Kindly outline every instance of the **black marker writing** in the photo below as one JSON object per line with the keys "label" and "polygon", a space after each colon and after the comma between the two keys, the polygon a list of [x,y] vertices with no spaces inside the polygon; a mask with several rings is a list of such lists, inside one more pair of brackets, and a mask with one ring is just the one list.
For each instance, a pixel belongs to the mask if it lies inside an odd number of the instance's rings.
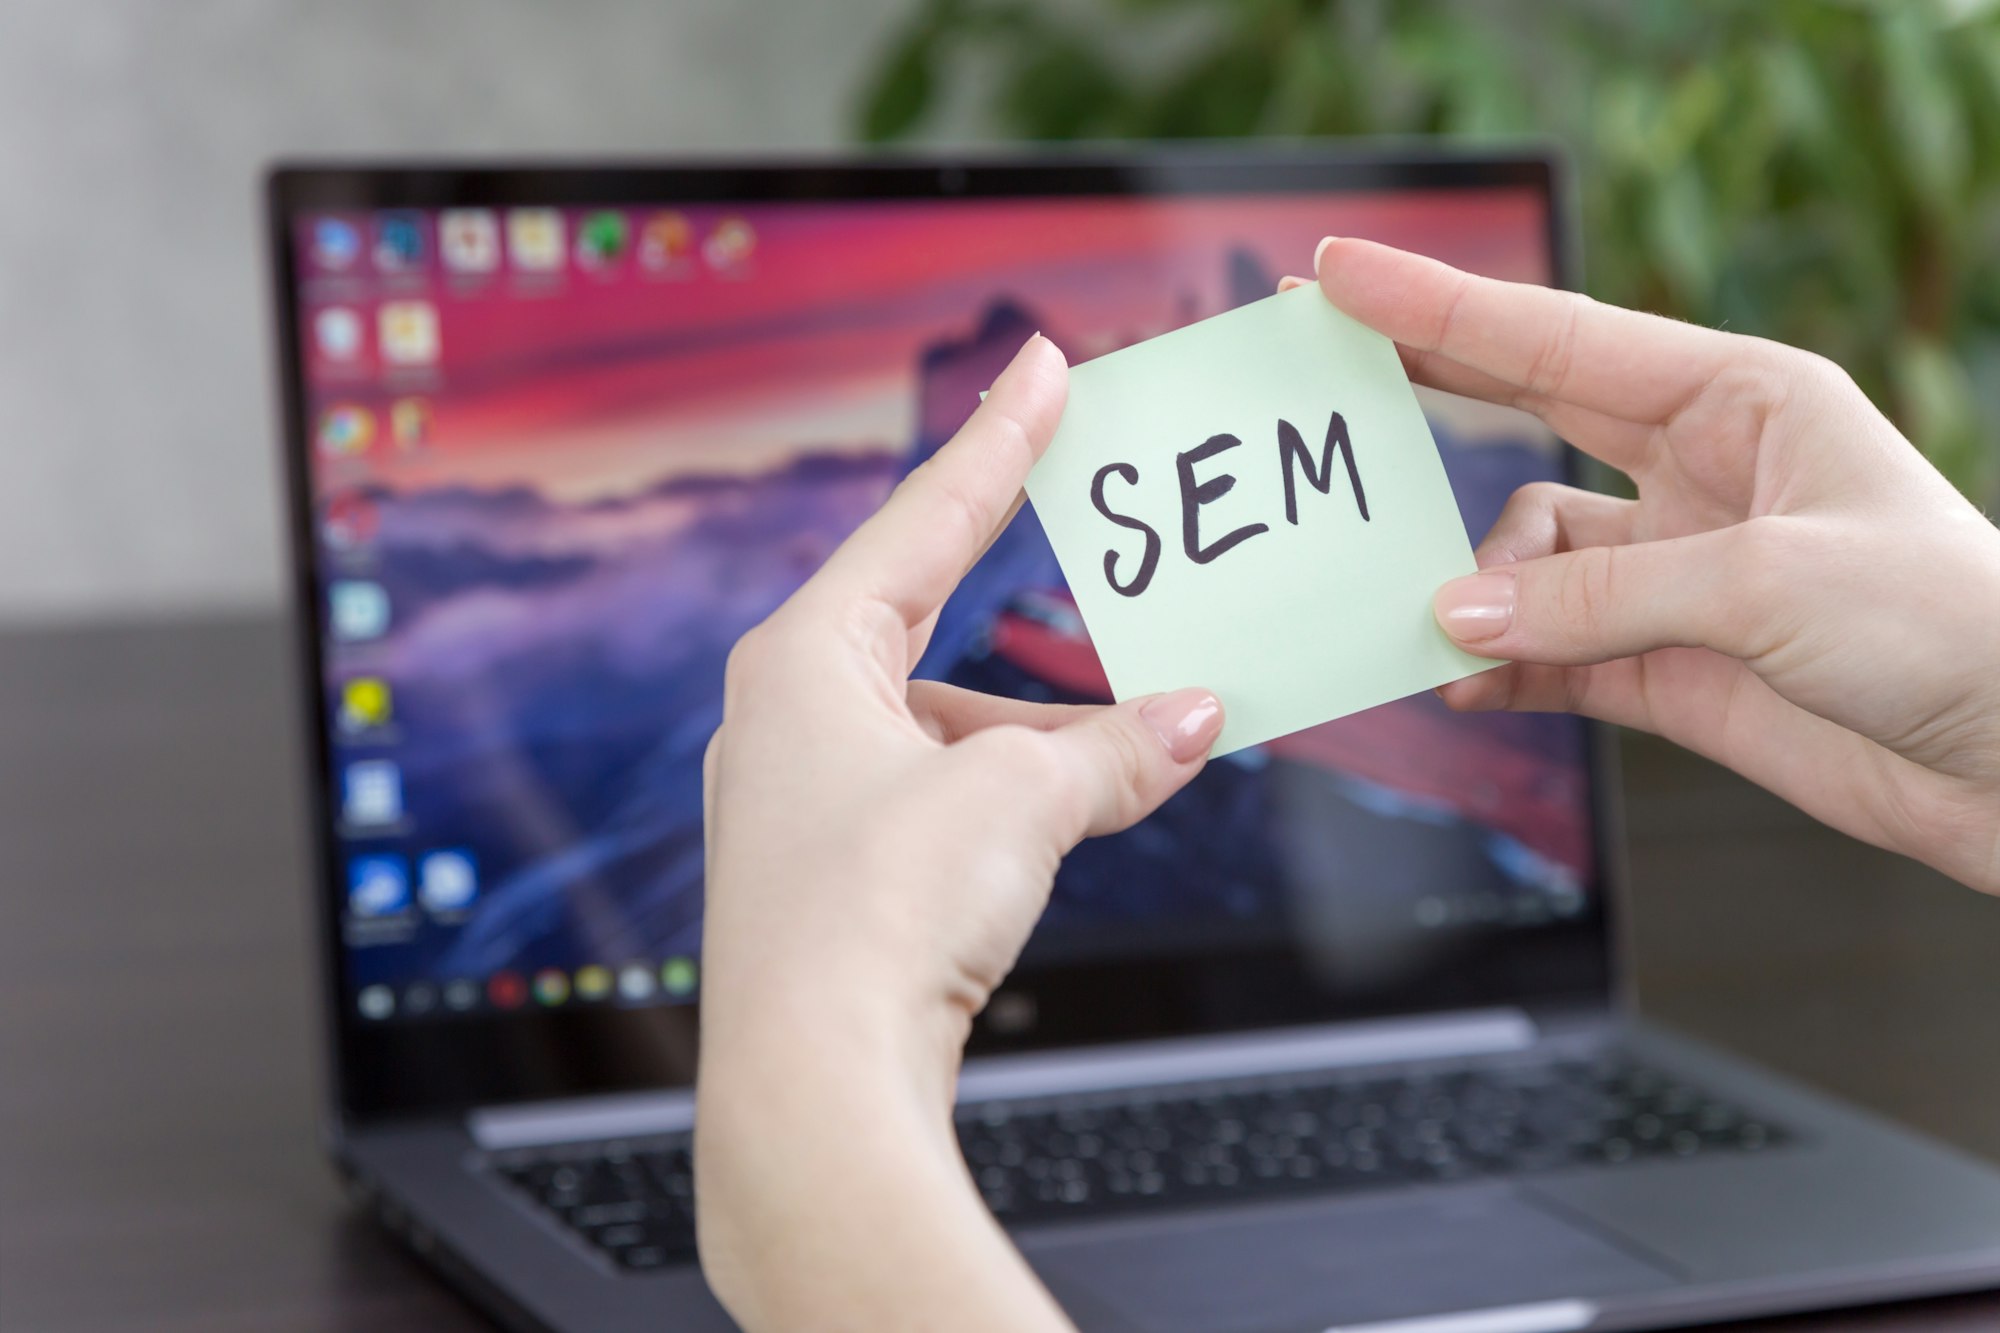
{"label": "black marker writing", "polygon": [[1105,551],[1103,566],[1106,580],[1114,591],[1127,597],[1137,597],[1149,585],[1158,564],[1162,543],[1158,532],[1141,520],[1115,512],[1110,508],[1104,493],[1106,478],[1115,474],[1129,485],[1136,485],[1139,479],[1138,468],[1126,463],[1111,463],[1099,469],[1093,479],[1091,490],[1092,503],[1099,513],[1118,526],[1145,533],[1145,545],[1137,573],[1129,583],[1120,584],[1115,571],[1119,554],[1114,550]]}
{"label": "black marker writing", "polygon": [[1363,521],[1369,521],[1369,511],[1344,417],[1336,411],[1331,416],[1325,443],[1317,468],[1298,431],[1287,421],[1280,419],[1278,423],[1280,462],[1283,478],[1286,519],[1295,526],[1299,523],[1293,465],[1295,460],[1303,465],[1307,482],[1322,494],[1331,494],[1333,454],[1338,451],[1343,459],[1359,514]]}
{"label": "black marker writing", "polygon": [[1240,543],[1269,530],[1267,524],[1259,523],[1241,526],[1206,547],[1201,545],[1199,537],[1199,510],[1201,506],[1221,498],[1234,488],[1237,478],[1227,472],[1197,483],[1194,476],[1195,464],[1240,445],[1241,441],[1234,435],[1216,434],[1196,448],[1180,453],[1177,458],[1182,510],[1184,552],[1196,564],[1209,563]]}
{"label": "black marker writing", "polygon": [[[1206,566],[1247,540],[1272,530],[1268,522],[1245,523],[1204,545],[1200,532],[1202,508],[1232,493],[1239,479],[1233,472],[1219,471],[1205,478],[1197,476],[1197,467],[1243,443],[1235,434],[1219,433],[1176,456],[1181,518],[1182,548],[1189,562]],[[1348,426],[1338,411],[1331,413],[1324,444],[1316,457],[1293,424],[1280,418],[1277,423],[1278,466],[1281,473],[1285,519],[1291,526],[1299,526],[1298,473],[1302,471],[1307,485],[1324,496],[1332,495],[1335,454],[1341,457],[1360,520],[1369,522],[1371,517]],[[1113,509],[1105,494],[1108,480],[1115,476],[1131,488],[1139,484],[1140,470],[1130,463],[1114,462],[1102,466],[1093,476],[1089,498],[1099,514],[1119,527],[1143,534],[1145,544],[1134,575],[1122,583],[1117,572],[1122,557],[1115,548],[1104,551],[1103,568],[1107,584],[1121,596],[1137,597],[1149,587],[1159,568],[1163,545],[1160,532],[1148,522]]]}

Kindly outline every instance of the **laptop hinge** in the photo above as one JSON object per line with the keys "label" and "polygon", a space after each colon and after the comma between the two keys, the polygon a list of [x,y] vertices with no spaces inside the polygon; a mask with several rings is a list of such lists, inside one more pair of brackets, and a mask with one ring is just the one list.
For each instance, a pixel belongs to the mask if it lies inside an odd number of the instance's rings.
{"label": "laptop hinge", "polygon": [[[1414,1062],[1524,1050],[1536,1044],[1537,1023],[1519,1009],[1493,1009],[1432,1016],[1184,1038],[969,1060],[959,1080],[959,1101],[976,1102],[1216,1080],[1354,1066]],[[481,1149],[494,1150],[683,1132],[693,1125],[694,1093],[682,1089],[473,1110],[467,1118],[467,1130]]]}
{"label": "laptop hinge", "polygon": [[573,1142],[636,1138],[687,1131],[693,1124],[694,1096],[690,1088],[669,1091],[613,1094],[580,1099],[476,1109],[467,1116],[466,1130],[482,1149],[497,1150]]}
{"label": "laptop hinge", "polygon": [[1537,1024],[1518,1009],[1492,1009],[1421,1017],[1172,1039],[1048,1053],[987,1057],[968,1062],[959,1082],[960,1102],[1056,1095],[1378,1064],[1389,1064],[1519,1051],[1533,1046],[1539,1037]]}

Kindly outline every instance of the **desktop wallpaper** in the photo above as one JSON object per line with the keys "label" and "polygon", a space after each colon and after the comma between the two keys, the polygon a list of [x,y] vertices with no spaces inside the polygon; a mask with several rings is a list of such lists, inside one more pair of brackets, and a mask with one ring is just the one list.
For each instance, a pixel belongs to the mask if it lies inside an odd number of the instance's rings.
{"label": "desktop wallpaper", "polygon": [[[1533,190],[1159,198],[979,200],[307,215],[293,229],[324,647],[324,699],[351,994],[373,1020],[473,1008],[687,999],[696,985],[702,913],[701,753],[720,716],[722,663],[736,636],[770,612],[907,473],[951,435],[1025,337],[1046,331],[1075,363],[1270,293],[1281,273],[1305,271],[1322,234],[1369,235],[1504,278],[1549,281],[1542,202]],[[1438,965],[1454,932],[1529,928],[1578,913],[1594,876],[1582,728],[1559,716],[1455,716],[1425,694],[1221,759],[1150,821],[1073,854],[1025,963],[1297,942],[1325,971],[1349,974]],[[1024,511],[950,601],[918,674],[1036,700],[1103,700],[1106,684],[1031,508]],[[1470,534],[1480,536],[1517,485],[1560,475],[1559,445],[1529,419],[1429,393],[1423,397]]]}

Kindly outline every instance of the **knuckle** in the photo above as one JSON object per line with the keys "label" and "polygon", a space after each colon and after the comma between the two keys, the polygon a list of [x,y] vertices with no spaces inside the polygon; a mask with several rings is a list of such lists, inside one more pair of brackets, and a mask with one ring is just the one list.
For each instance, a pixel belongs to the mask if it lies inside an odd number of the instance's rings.
{"label": "knuckle", "polygon": [[1461,309],[1473,283],[1471,275],[1461,273],[1439,316],[1437,326],[1430,343],[1431,349],[1440,349],[1450,345]]}
{"label": "knuckle", "polygon": [[1717,646],[1745,658],[1758,658],[1775,651],[1790,633],[1790,619],[1785,610],[1796,602],[1798,587],[1811,576],[1811,566],[1819,563],[1818,536],[1811,522],[1787,516],[1765,515],[1748,520],[1734,528],[1729,537],[1721,597],[1722,629],[1731,642]]}
{"label": "knuckle", "polygon": [[853,647],[866,652],[900,641],[905,637],[908,627],[897,608],[878,596],[862,596],[845,601],[827,623]]}
{"label": "knuckle", "polygon": [[743,633],[729,651],[724,667],[724,689],[725,707],[733,699],[763,691],[769,685],[774,669],[785,660],[784,641],[790,633],[783,613],[777,613]]}
{"label": "knuckle", "polygon": [[764,646],[769,637],[768,622],[763,622],[744,632],[731,648],[726,658],[724,675],[725,696],[735,695],[750,687],[759,672],[761,660],[766,654]]}
{"label": "knuckle", "polygon": [[983,541],[991,522],[991,507],[969,487],[960,469],[949,466],[939,454],[923,464],[919,475],[925,474],[923,488],[928,494],[927,504],[942,509],[945,520],[960,527],[963,541],[975,544]]}
{"label": "knuckle", "polygon": [[1747,339],[1758,350],[1747,361],[1745,369],[1757,382],[1762,397],[1773,409],[1793,401],[1843,401],[1862,396],[1860,388],[1844,368],[1823,354],[1763,339]]}
{"label": "knuckle", "polygon": [[1553,548],[1554,518],[1560,486],[1552,482],[1538,481],[1524,484],[1511,493],[1480,545],[1481,558],[1499,556],[1509,563],[1549,553]]}
{"label": "knuckle", "polygon": [[1552,481],[1538,481],[1528,483],[1517,489],[1503,508],[1503,519],[1511,517],[1518,523],[1552,527],[1555,515],[1569,488]]}
{"label": "knuckle", "polygon": [[1104,728],[1104,741],[1111,775],[1115,781],[1115,795],[1123,815],[1148,787],[1154,765],[1147,747],[1157,752],[1161,748],[1157,739],[1139,734],[1142,724],[1125,717],[1118,725]]}
{"label": "knuckle", "polygon": [[1601,637],[1615,596],[1617,548],[1601,547],[1578,551],[1565,561],[1555,589],[1555,606],[1559,634],[1574,645],[1595,644]]}
{"label": "knuckle", "polygon": [[992,446],[996,451],[1012,455],[1024,470],[1035,452],[1029,425],[1016,414],[1002,407],[995,406],[993,428],[995,437]]}
{"label": "knuckle", "polygon": [[1786,348],[1783,360],[1791,380],[1824,390],[1847,391],[1856,387],[1852,378],[1842,366],[1820,353],[1800,348]]}
{"label": "knuckle", "polygon": [[1020,724],[1006,723],[982,729],[965,742],[979,747],[983,763],[1000,773],[1009,784],[1039,787],[1059,782],[1063,776],[1042,734]]}
{"label": "knuckle", "polygon": [[1568,490],[1562,483],[1546,480],[1539,480],[1525,483],[1513,493],[1509,503],[1539,509],[1552,509]]}
{"label": "knuckle", "polygon": [[1046,734],[1021,725],[1005,724],[985,729],[971,738],[983,747],[982,762],[996,773],[1017,805],[1045,812],[1044,817],[1066,826],[1088,819],[1088,788],[1074,764],[1068,762]]}
{"label": "knuckle", "polygon": [[1562,305],[1562,316],[1550,335],[1537,346],[1523,381],[1528,394],[1547,398],[1562,399],[1570,376],[1582,314],[1590,299],[1579,294],[1571,294]]}
{"label": "knuckle", "polygon": [[1733,563],[1738,573],[1750,579],[1775,574],[1783,581],[1795,572],[1802,561],[1810,557],[1815,540],[1811,525],[1794,517],[1779,515],[1760,515],[1737,525],[1733,533]]}

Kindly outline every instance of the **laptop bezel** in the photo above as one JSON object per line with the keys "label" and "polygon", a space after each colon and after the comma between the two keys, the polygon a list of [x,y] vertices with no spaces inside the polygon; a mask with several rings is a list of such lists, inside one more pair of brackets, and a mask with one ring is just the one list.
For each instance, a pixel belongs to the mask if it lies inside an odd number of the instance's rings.
{"label": "laptop bezel", "polygon": [[[1548,246],[1557,283],[1574,285],[1570,195],[1560,155],[1543,145],[1472,153],[1413,146],[1211,146],[1062,150],[1036,153],[778,162],[323,162],[280,165],[267,175],[266,234],[273,285],[298,716],[304,743],[311,890],[332,1112],[341,1125],[497,1104],[686,1085],[693,1075],[698,1007],[538,1011],[413,1023],[365,1024],[347,1010],[339,884],[341,845],[333,826],[332,749],[324,712],[324,651],[293,227],[302,212],[416,208],[984,198],[1062,195],[1109,197],[1365,191],[1521,186],[1541,189],[1547,202]],[[1160,1023],[1164,998],[1191,985],[1181,960],[1151,963],[1137,972],[1067,971],[1052,986],[1028,973],[1009,984],[1031,1015],[1080,1014],[1079,995],[1118,993],[1130,1001],[1104,1020],[1016,1032],[981,1025],[973,1052],[1059,1049],[1096,1043],[1507,1005],[1572,1013],[1612,1007],[1623,986],[1616,765],[1609,729],[1591,725],[1590,787],[1599,876],[1562,958],[1589,963],[1557,986],[1524,985],[1505,994],[1441,992],[1372,1006],[1254,1012],[1197,1029]],[[1581,481],[1588,464],[1566,449],[1565,469]]]}

